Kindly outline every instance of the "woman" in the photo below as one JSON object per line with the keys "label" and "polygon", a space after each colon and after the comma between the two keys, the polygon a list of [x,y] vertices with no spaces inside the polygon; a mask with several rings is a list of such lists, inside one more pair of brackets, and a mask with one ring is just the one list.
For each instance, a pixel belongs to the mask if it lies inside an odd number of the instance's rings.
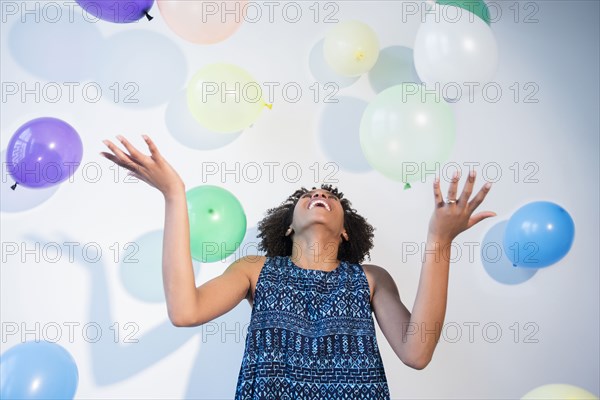
{"label": "woman", "polygon": [[418,291],[412,313],[402,303],[395,283],[387,270],[376,265],[360,264],[372,247],[373,228],[351,207],[351,203],[336,189],[326,186],[308,191],[302,187],[278,207],[269,210],[259,225],[260,248],[266,251],[266,256],[245,256],[231,264],[221,275],[196,288],[192,266],[185,186],[180,177],[162,156],[151,139],[144,134],[151,156],[143,155],[123,137],[118,137],[129,153],[125,153],[110,141],[103,141],[113,153],[101,152],[104,157],[129,170],[130,174],[162,191],[166,205],[163,250],[163,278],[169,317],[175,326],[196,326],[210,321],[226,313],[246,298],[253,309],[235,395],[236,400],[259,399],[390,399],[389,390],[376,338],[372,314],[374,313],[382,332],[401,361],[412,368],[423,369],[430,361],[442,330],[446,306],[450,257],[445,252],[457,235],[484,219],[497,214],[488,211],[472,215],[492,187],[487,182],[470,202],[476,172],[471,172],[460,197],[456,197],[459,176],[455,174],[449,188],[447,202],[443,201],[438,178],[434,182],[434,211],[430,221]]}

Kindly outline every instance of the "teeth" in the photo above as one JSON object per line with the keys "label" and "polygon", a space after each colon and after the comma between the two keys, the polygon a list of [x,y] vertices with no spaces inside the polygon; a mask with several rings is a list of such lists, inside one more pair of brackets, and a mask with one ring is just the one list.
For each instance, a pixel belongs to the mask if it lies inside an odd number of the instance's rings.
{"label": "teeth", "polygon": [[323,205],[329,212],[330,210],[331,212],[330,207],[325,201],[321,200],[313,200],[309,206],[309,210],[310,209],[314,208],[317,204],[319,204]]}

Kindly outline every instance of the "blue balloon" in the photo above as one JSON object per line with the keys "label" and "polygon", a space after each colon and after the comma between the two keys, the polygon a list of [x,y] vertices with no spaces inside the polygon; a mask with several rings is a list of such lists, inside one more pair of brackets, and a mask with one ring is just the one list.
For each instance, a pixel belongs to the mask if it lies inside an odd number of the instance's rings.
{"label": "blue balloon", "polygon": [[0,398],[5,399],[73,399],[78,385],[78,371],[75,361],[68,351],[58,344],[42,341],[40,342],[28,342],[16,345],[5,352],[0,358]]}
{"label": "blue balloon", "polygon": [[504,250],[507,256],[515,266],[534,268],[546,267],[555,263],[564,257],[570,249],[574,238],[574,222],[567,211],[555,203],[544,201],[540,201],[527,204],[516,211],[509,220],[505,231],[503,243]]}

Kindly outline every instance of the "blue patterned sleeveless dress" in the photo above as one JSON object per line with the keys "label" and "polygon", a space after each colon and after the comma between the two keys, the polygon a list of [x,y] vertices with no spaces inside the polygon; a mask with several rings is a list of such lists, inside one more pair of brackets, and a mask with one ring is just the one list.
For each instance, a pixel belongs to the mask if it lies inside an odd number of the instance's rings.
{"label": "blue patterned sleeveless dress", "polygon": [[304,269],[293,263],[289,257],[268,257],[259,275],[255,291],[255,297],[236,389],[235,400],[390,400],[390,395],[386,377],[378,346],[370,302],[370,292],[366,276],[361,265],[342,261],[334,271],[325,271]]}

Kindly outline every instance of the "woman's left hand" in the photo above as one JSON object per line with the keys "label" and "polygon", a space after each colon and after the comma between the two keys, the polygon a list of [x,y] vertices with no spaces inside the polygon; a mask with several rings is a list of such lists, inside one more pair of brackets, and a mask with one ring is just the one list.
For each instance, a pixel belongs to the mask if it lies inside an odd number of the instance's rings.
{"label": "woman's left hand", "polygon": [[457,198],[457,189],[460,176],[457,172],[453,178],[449,188],[447,202],[443,198],[438,177],[434,182],[434,192],[435,208],[429,224],[428,240],[440,242],[451,242],[458,235],[476,224],[486,218],[496,216],[496,213],[489,211],[480,212],[474,215],[472,215],[475,210],[482,202],[488,193],[491,187],[491,183],[487,182],[470,202],[469,199],[472,193],[476,175],[475,170],[472,170],[464,186],[461,196]]}

